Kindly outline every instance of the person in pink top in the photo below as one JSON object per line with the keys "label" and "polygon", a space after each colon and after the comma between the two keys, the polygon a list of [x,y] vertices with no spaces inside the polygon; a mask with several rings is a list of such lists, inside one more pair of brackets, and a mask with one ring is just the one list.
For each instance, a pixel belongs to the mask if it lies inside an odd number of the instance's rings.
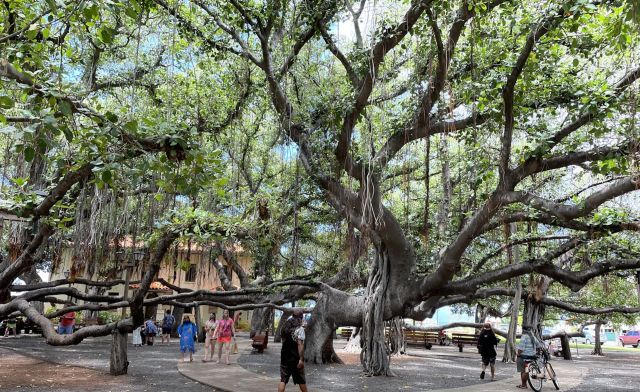
{"label": "person in pink top", "polygon": [[218,358],[219,359],[215,362],[219,364],[221,360],[223,347],[225,348],[226,358],[226,364],[229,365],[230,364],[229,360],[231,344],[232,337],[235,335],[234,322],[229,316],[229,312],[226,310],[224,310],[222,320],[219,321],[214,332],[214,336],[217,336],[217,341],[219,345]]}
{"label": "person in pink top", "polygon": [[76,315],[75,312],[68,312],[63,315],[60,319],[59,325],[59,329],[58,333],[61,334],[73,334],[73,330],[74,328]]}

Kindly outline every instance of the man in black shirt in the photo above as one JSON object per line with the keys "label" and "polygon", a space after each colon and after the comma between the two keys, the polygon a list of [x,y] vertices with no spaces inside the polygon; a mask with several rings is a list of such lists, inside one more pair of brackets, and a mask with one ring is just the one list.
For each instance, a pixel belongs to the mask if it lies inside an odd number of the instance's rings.
{"label": "man in black shirt", "polygon": [[480,379],[484,379],[486,367],[490,365],[491,373],[491,381],[495,381],[495,363],[497,354],[495,348],[499,341],[492,329],[490,323],[485,323],[478,340],[478,350],[482,357],[482,370],[480,375]]}
{"label": "man in black shirt", "polygon": [[303,314],[301,310],[295,309],[292,316],[286,321],[282,331],[282,336],[281,363],[280,370],[281,380],[278,387],[278,392],[284,392],[290,377],[292,377],[294,384],[298,384],[302,392],[307,392],[304,370],[304,347],[305,333],[302,324],[302,320]]}

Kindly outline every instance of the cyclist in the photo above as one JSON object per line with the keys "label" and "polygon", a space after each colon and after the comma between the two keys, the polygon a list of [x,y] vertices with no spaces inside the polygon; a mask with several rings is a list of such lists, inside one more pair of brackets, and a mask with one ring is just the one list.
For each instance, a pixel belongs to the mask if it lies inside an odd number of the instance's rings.
{"label": "cyclist", "polygon": [[536,353],[538,348],[544,348],[544,346],[534,335],[529,325],[522,325],[522,334],[517,349],[517,370],[521,375],[521,384],[516,387],[522,389],[527,389],[527,382],[528,376],[525,370],[525,360],[536,360]]}

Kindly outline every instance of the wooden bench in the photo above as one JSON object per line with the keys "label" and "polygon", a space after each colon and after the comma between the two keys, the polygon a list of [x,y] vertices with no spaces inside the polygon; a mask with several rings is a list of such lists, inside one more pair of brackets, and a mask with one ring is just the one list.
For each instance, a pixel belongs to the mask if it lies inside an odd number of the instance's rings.
{"label": "wooden bench", "polygon": [[340,336],[345,339],[349,341],[353,333],[353,328],[348,328],[342,327],[340,332]]}
{"label": "wooden bench", "polygon": [[265,333],[260,333],[253,336],[252,341],[252,348],[259,353],[263,353],[264,349],[266,349],[268,344],[268,335]]}
{"label": "wooden bench", "polygon": [[470,345],[477,346],[478,342],[479,335],[456,333],[452,333],[452,344],[459,346],[459,352],[463,352],[463,347],[466,345]]}
{"label": "wooden bench", "polygon": [[436,332],[421,331],[413,330],[405,330],[405,341],[407,345],[418,345],[423,346],[427,349],[431,349],[433,345],[439,343],[438,333]]}

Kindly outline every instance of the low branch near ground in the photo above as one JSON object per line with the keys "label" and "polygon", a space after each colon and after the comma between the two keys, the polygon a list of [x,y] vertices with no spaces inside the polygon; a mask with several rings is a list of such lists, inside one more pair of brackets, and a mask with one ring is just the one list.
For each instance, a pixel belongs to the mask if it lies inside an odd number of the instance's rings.
{"label": "low branch near ground", "polygon": [[84,327],[69,335],[61,335],[56,332],[54,327],[49,318],[42,315],[26,300],[16,300],[14,306],[18,310],[40,327],[47,343],[54,346],[61,346],[78,344],[84,339],[89,337],[106,336],[117,330],[124,332],[130,332],[133,328],[133,324],[130,319],[123,320],[105,325],[91,326]]}

